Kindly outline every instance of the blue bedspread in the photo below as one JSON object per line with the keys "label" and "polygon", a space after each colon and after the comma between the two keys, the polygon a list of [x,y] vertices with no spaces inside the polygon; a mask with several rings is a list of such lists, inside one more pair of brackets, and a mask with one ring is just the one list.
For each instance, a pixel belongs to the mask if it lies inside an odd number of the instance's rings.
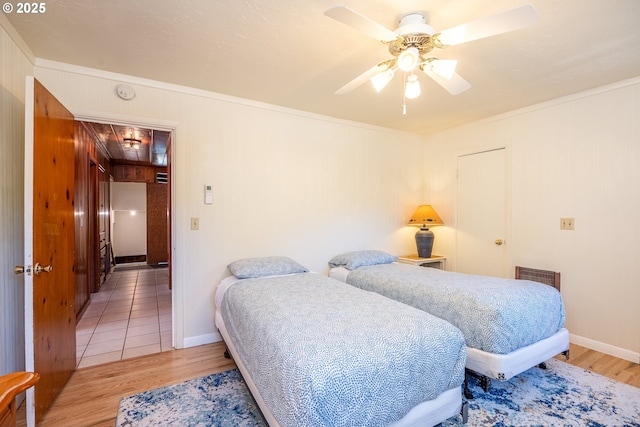
{"label": "blue bedspread", "polygon": [[552,335],[563,327],[565,322],[565,311],[561,295],[555,288],[536,282],[457,273],[396,263],[361,267],[353,270],[347,275],[347,283],[362,289],[375,292],[425,311],[448,321],[459,328],[465,334],[466,346],[497,354],[506,354]]}
{"label": "blue bedspread", "polygon": [[285,276],[243,280],[232,285],[225,294],[221,309],[224,322],[238,354],[272,414],[281,426],[386,426],[402,417],[415,405],[434,398],[444,391],[460,386],[463,380],[466,357],[464,338],[459,330],[448,323],[424,312],[370,292],[366,292],[319,274],[308,273]]}

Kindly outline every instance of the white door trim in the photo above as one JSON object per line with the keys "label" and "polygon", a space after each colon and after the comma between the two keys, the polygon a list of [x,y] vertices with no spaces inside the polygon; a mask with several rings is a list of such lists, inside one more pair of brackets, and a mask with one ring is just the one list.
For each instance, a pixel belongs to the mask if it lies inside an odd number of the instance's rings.
{"label": "white door trim", "polygon": [[[33,265],[33,205],[34,149],[34,90],[35,80],[34,76],[27,76],[25,94],[25,142],[24,147],[25,153],[24,176],[24,265],[25,271],[23,275],[25,290],[24,295],[25,317],[25,370],[29,372],[35,372],[34,337],[33,276],[25,270]],[[30,387],[26,392],[26,422],[29,427],[35,426],[35,387]]]}
{"label": "white door trim", "polygon": [[172,346],[179,349],[184,347],[184,288],[177,279],[177,273],[180,267],[177,263],[177,251],[176,247],[177,241],[176,233],[177,227],[176,223],[177,215],[175,203],[176,199],[176,156],[179,130],[181,123],[176,121],[128,115],[117,113],[83,109],[70,109],[76,120],[110,124],[129,125],[137,125],[171,132],[171,156],[172,160],[171,169],[171,204],[170,208],[171,216],[171,237],[172,247],[170,248],[172,295]]}

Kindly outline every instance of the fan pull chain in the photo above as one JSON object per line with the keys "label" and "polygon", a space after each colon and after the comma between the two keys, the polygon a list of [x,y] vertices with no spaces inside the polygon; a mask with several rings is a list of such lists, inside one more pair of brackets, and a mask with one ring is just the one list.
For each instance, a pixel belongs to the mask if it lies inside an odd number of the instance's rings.
{"label": "fan pull chain", "polygon": [[403,98],[403,104],[402,102],[403,115],[405,115],[405,117],[407,113],[406,110],[406,75],[404,71],[403,74]]}

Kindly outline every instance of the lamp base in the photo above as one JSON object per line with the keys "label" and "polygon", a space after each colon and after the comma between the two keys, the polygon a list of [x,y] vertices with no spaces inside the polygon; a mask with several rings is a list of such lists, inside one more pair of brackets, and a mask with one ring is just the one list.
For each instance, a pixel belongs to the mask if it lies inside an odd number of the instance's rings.
{"label": "lamp base", "polygon": [[415,237],[418,254],[419,258],[430,258],[432,253],[433,244],[434,240],[434,236],[433,232],[426,228],[422,228],[416,232]]}

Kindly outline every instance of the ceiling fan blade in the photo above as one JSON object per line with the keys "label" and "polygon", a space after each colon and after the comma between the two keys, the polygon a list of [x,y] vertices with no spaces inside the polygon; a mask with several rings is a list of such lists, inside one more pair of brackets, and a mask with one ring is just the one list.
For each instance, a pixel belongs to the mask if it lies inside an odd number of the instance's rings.
{"label": "ceiling fan blade", "polygon": [[444,30],[440,33],[439,38],[443,45],[451,46],[476,40],[528,27],[533,25],[538,22],[539,17],[534,6],[529,4],[474,20],[464,24]]}
{"label": "ceiling fan blade", "polygon": [[386,42],[390,42],[396,40],[399,36],[399,35],[374,21],[343,5],[339,5],[328,9],[324,13],[325,15],[362,32],[374,38],[379,41]]}
{"label": "ceiling fan blade", "polygon": [[373,76],[389,68],[388,60],[376,65],[363,73],[339,89],[334,93],[337,95],[341,95],[346,94],[350,92],[363,84],[369,80]]}
{"label": "ceiling fan blade", "polygon": [[423,71],[437,83],[450,93],[450,94],[455,95],[459,94],[471,88],[471,84],[462,78],[461,76],[454,72],[451,77],[452,78],[448,79],[436,73],[429,68],[425,68]]}

